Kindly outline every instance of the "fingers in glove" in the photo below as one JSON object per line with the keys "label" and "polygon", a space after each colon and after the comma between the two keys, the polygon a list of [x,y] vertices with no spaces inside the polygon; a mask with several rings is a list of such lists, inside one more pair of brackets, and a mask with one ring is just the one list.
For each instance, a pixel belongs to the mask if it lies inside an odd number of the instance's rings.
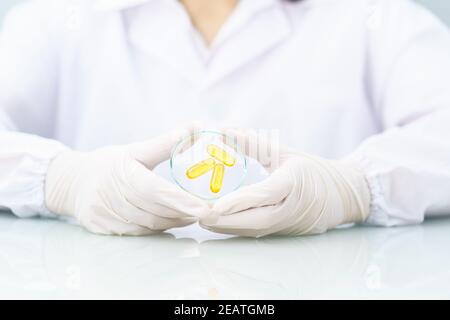
{"label": "fingers in glove", "polygon": [[229,215],[253,208],[275,205],[281,202],[289,195],[293,188],[294,184],[294,180],[287,168],[280,168],[274,172],[266,179],[261,182],[251,185],[245,186],[217,200],[212,207],[212,215]]}
{"label": "fingers in glove", "polygon": [[250,209],[230,215],[219,216],[217,220],[213,223],[206,222],[202,220],[200,224],[203,228],[220,233],[237,235],[247,237],[260,237],[277,232],[283,228],[283,222],[287,213],[284,210],[286,206],[282,203],[278,203],[280,204],[255,208]]}
{"label": "fingers in glove", "polygon": [[195,125],[190,125],[177,130],[176,130],[147,141],[135,143],[130,146],[130,152],[133,157],[144,165],[149,169],[153,169],[158,164],[170,158],[171,153],[174,147],[184,138],[199,130]]}
{"label": "fingers in glove", "polygon": [[129,202],[135,206],[159,216],[167,218],[172,218],[203,217],[208,215],[210,211],[208,204],[204,201],[190,194],[144,167],[141,163],[135,162],[129,174],[125,174],[126,179],[125,184],[128,187],[124,187],[122,191]]}
{"label": "fingers in glove", "polygon": [[[156,231],[162,231],[173,228],[185,226],[196,222],[198,219],[194,217],[174,218],[169,218],[156,214],[151,211],[147,211],[132,204],[127,198],[118,196],[111,200],[111,213],[124,222],[134,224]],[[158,209],[156,205],[154,209]]]}
{"label": "fingers in glove", "polygon": [[229,139],[233,141],[229,142],[225,141],[226,144],[237,145],[242,152],[247,156],[256,160],[268,171],[272,172],[282,165],[289,156],[295,152],[285,147],[280,145],[280,138],[276,131],[263,131],[235,129],[229,128],[221,130],[226,140]]}

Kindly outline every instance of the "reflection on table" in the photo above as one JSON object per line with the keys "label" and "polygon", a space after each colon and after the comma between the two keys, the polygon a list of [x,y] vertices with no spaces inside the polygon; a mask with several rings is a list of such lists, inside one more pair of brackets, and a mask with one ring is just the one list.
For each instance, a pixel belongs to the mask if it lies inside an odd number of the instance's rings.
{"label": "reflection on table", "polygon": [[227,237],[203,231],[197,227],[175,230],[170,233],[143,238],[99,236],[88,233],[77,226],[58,221],[41,219],[18,219],[7,213],[0,213],[0,298],[133,298],[138,299],[157,298],[248,299],[261,298],[291,299],[312,298],[450,298],[450,219],[429,220],[424,225],[390,229],[361,227],[336,230],[324,235],[292,238],[274,238],[252,239]]}

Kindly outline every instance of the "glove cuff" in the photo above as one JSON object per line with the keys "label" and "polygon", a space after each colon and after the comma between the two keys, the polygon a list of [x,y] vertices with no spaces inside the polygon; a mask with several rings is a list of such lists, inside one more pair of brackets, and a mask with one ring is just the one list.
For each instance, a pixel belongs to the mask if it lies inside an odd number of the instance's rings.
{"label": "glove cuff", "polygon": [[354,163],[347,161],[336,161],[335,165],[342,179],[340,179],[339,187],[343,203],[344,217],[345,221],[342,223],[359,223],[363,222],[368,218],[370,211],[370,200],[371,196],[368,182],[363,172],[356,163]]}

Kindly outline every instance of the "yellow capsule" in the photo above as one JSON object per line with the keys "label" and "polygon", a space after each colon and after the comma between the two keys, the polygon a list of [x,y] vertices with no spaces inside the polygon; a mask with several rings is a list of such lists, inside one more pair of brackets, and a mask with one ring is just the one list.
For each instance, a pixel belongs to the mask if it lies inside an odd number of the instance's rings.
{"label": "yellow capsule", "polygon": [[220,163],[217,163],[214,167],[214,168],[211,179],[210,186],[210,190],[214,193],[218,193],[222,189],[225,169],[224,165]]}
{"label": "yellow capsule", "polygon": [[199,177],[207,172],[213,168],[216,162],[213,158],[209,158],[198,163],[189,168],[186,172],[186,176],[190,179],[194,179]]}
{"label": "yellow capsule", "polygon": [[207,146],[207,151],[212,157],[221,162],[227,166],[231,167],[232,166],[236,163],[236,159],[233,157],[231,155],[221,148],[213,144],[211,144]]}

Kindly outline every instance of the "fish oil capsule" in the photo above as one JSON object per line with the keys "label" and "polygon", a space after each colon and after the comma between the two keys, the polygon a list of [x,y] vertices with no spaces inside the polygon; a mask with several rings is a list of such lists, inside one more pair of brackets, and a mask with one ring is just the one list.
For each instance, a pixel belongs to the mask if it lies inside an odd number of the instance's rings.
{"label": "fish oil capsule", "polygon": [[232,166],[236,163],[236,159],[223,149],[213,144],[211,144],[207,146],[207,151],[211,157],[212,157],[221,162],[227,166],[231,167]]}
{"label": "fish oil capsule", "polygon": [[217,163],[214,167],[211,179],[210,186],[210,190],[214,193],[218,193],[222,189],[224,176],[225,166],[221,163]]}
{"label": "fish oil capsule", "polygon": [[193,179],[197,178],[214,168],[216,162],[214,159],[210,158],[197,163],[191,167],[187,169],[186,174],[186,175],[189,179]]}

